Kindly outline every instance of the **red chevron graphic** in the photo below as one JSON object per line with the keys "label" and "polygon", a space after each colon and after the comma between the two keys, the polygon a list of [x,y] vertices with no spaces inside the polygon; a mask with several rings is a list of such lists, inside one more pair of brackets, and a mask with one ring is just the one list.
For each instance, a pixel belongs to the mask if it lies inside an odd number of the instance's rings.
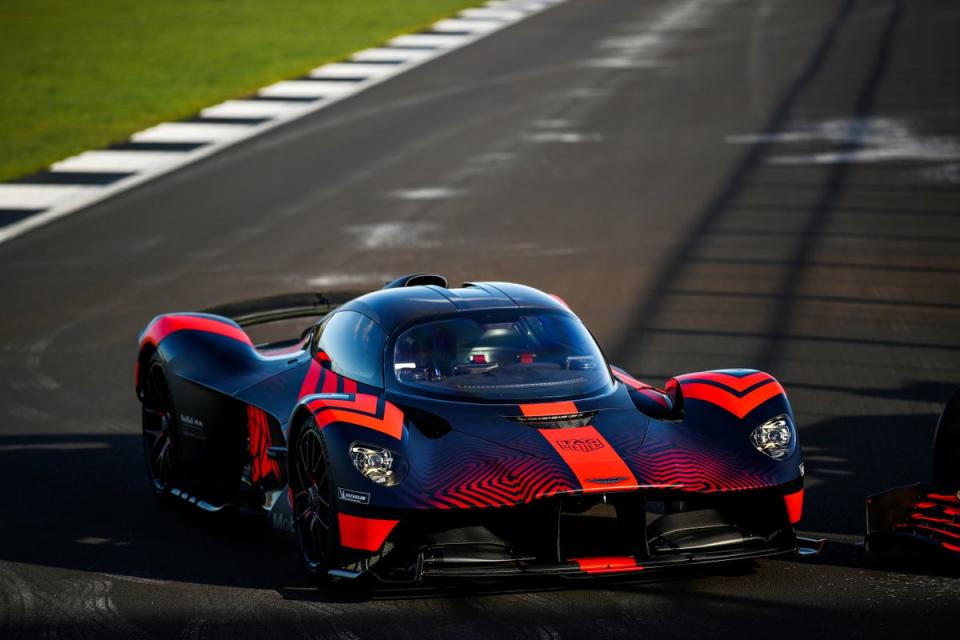
{"label": "red chevron graphic", "polygon": [[349,399],[318,399],[310,401],[307,405],[315,415],[317,426],[321,429],[334,422],[341,422],[369,428],[389,435],[399,440],[402,436],[403,414],[401,410],[390,402],[384,402],[384,411],[382,417],[376,415],[378,400],[376,396],[365,394],[357,394]]}
{"label": "red chevron graphic", "polygon": [[756,372],[741,378],[733,375],[719,372],[704,372],[680,376],[684,380],[705,380],[715,382],[723,385],[740,393],[753,386],[761,382],[772,379],[772,376],[764,372]]}
{"label": "red chevron graphic", "polygon": [[377,396],[366,394],[355,394],[352,399],[320,398],[308,402],[308,407],[315,412],[318,412],[328,408],[342,408],[360,412],[372,415],[376,415],[378,399]]}
{"label": "red chevron graphic", "polygon": [[731,392],[711,384],[681,381],[682,392],[685,399],[697,399],[712,403],[726,410],[741,419],[764,402],[777,395],[785,393],[782,386],[776,381],[768,376],[769,381],[741,398]]}

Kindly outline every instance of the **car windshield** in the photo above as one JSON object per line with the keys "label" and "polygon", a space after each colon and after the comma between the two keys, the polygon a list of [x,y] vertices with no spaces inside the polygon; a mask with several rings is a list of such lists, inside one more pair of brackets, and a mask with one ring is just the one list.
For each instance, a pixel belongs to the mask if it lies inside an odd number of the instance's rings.
{"label": "car windshield", "polygon": [[534,401],[540,399],[575,396],[597,392],[611,384],[609,372],[599,348],[578,319],[563,312],[519,310],[472,312],[453,318],[416,325],[400,335],[395,344],[393,366],[396,379],[404,385],[436,393],[464,398],[500,401]]}

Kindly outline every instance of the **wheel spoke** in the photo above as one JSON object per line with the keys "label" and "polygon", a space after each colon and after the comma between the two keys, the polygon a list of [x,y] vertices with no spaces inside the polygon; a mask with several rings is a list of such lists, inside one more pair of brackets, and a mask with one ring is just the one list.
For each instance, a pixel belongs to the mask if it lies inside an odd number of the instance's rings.
{"label": "wheel spoke", "polygon": [[[309,523],[310,530],[315,536],[317,535],[316,528],[318,525],[322,527],[326,530],[328,530],[328,526],[318,515],[314,513]],[[318,545],[323,542],[319,538],[317,541]]]}
{"label": "wheel spoke", "polygon": [[311,477],[315,477],[316,473],[317,456],[316,455],[316,439],[311,435],[308,447],[309,453],[307,469],[310,473]]}
{"label": "wheel spoke", "polygon": [[310,444],[306,437],[300,445],[300,468],[302,469],[305,479],[304,486],[313,483],[313,479],[310,475]]}
{"label": "wheel spoke", "polygon": [[155,450],[151,450],[152,457],[151,458],[154,475],[160,470],[167,461],[168,452],[170,447],[162,445]]}
{"label": "wheel spoke", "polygon": [[155,434],[151,434],[145,431],[144,434],[144,445],[148,454],[148,456],[153,457],[154,452],[160,442],[161,438],[160,436]]}
{"label": "wheel spoke", "polygon": [[155,489],[162,493],[174,477],[175,454],[169,417],[172,411],[172,405],[162,365],[154,359],[150,365],[145,377],[143,391],[143,423],[142,432],[147,468]]}
{"label": "wheel spoke", "polygon": [[316,443],[315,438],[311,437],[308,444],[308,462],[305,468],[308,476],[311,480],[311,484],[316,484],[316,472],[315,474],[316,466]]}
{"label": "wheel spoke", "polygon": [[167,432],[162,429],[149,429],[145,428],[143,431],[144,435],[153,438],[156,442],[167,438]]}
{"label": "wheel spoke", "polygon": [[169,454],[170,450],[169,443],[168,441],[162,449],[157,459],[154,475],[160,481],[165,483],[169,476],[170,457]]}
{"label": "wheel spoke", "polygon": [[293,487],[294,514],[306,561],[310,566],[315,567],[322,564],[327,557],[331,524],[332,507],[329,495],[329,473],[324,452],[324,445],[320,435],[314,426],[303,431],[297,441],[296,469],[293,475]]}
{"label": "wheel spoke", "polygon": [[301,447],[300,463],[298,466],[298,474],[299,474],[302,486],[307,487],[313,485],[314,483],[313,479],[308,470],[308,454],[305,450],[309,447],[305,441]]}
{"label": "wheel spoke", "polygon": [[170,440],[165,439],[162,445],[159,455],[161,459],[166,460],[169,455],[170,449]]}

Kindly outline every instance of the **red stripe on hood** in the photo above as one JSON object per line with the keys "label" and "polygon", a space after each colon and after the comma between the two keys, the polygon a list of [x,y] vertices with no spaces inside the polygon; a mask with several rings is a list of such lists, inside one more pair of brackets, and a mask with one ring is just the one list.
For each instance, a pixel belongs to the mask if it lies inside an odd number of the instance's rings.
{"label": "red stripe on hood", "polygon": [[539,433],[547,440],[572,471],[582,486],[584,493],[600,493],[613,490],[637,488],[637,482],[633,474],[620,456],[593,426],[559,429],[539,429]]}
{"label": "red stripe on hood", "polygon": [[525,404],[518,405],[524,417],[532,417],[555,416],[577,414],[578,410],[574,402],[570,401],[564,401],[560,402]]}

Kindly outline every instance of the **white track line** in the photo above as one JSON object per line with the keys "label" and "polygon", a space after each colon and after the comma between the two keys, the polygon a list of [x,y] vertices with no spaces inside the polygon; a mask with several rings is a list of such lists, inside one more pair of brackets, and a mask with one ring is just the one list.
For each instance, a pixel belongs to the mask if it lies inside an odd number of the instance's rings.
{"label": "white track line", "polygon": [[402,65],[381,64],[357,62],[346,62],[342,63],[333,63],[321,66],[311,71],[309,75],[312,77],[343,78],[363,77],[370,78],[395,75],[401,70],[396,67],[402,67]]}
{"label": "white track line", "polygon": [[311,80],[296,80],[292,81],[282,81],[261,90],[258,95],[272,97],[299,97],[322,98],[342,96],[347,94],[354,93],[356,88],[349,83],[315,81]]}
{"label": "white track line", "polygon": [[473,8],[475,9],[466,9],[459,14],[464,18],[489,19],[493,19],[507,21],[517,20],[523,17],[524,13],[520,11],[500,9]]}
{"label": "white track line", "polygon": [[[239,142],[321,109],[454,50],[467,45],[566,0],[492,0],[482,7],[464,10],[456,17],[439,21],[428,32],[397,36],[385,45],[353,53],[348,61],[328,64],[313,70],[310,77],[327,78],[332,80],[286,80],[261,89],[257,94],[269,100],[229,100],[202,110],[201,121],[166,122],[135,134],[129,139],[136,143],[206,143],[202,147],[189,151],[159,151],[112,149],[91,151],[57,162],[50,168],[54,171],[97,172],[136,172],[129,176],[105,185],[0,184],[0,209],[41,211],[0,229],[1,243],[222,150]],[[261,124],[203,123],[203,117],[227,119],[270,118]],[[334,78],[359,78],[356,82]]]}
{"label": "white track line", "polygon": [[431,47],[441,49],[452,48],[464,44],[474,38],[470,35],[452,35],[430,34],[411,34],[398,36],[389,41],[389,45],[397,47]]}
{"label": "white track line", "polygon": [[448,31],[457,32],[480,32],[491,31],[498,28],[503,24],[503,20],[474,20],[452,19],[446,19],[436,23],[431,27],[433,31],[442,32]]}
{"label": "white track line", "polygon": [[260,118],[289,117],[304,111],[310,107],[301,102],[295,102],[243,100],[230,100],[200,111],[203,117],[234,118]]}
{"label": "white track line", "polygon": [[352,55],[351,59],[357,61],[400,61],[407,62],[420,61],[432,58],[436,56],[436,52],[429,50],[385,48],[374,48],[361,51]]}
{"label": "white track line", "polygon": [[182,163],[188,153],[184,152],[165,152],[105,150],[101,151],[88,151],[56,163],[51,166],[52,171],[97,172],[132,172],[149,170],[163,167],[169,165]]}
{"label": "white track line", "polygon": [[53,207],[75,196],[81,196],[99,189],[95,186],[65,185],[33,184],[0,184],[0,208],[27,209]]}
{"label": "white track line", "polygon": [[197,122],[173,122],[160,124],[135,134],[130,138],[135,142],[220,142],[243,136],[249,132],[250,125],[228,124],[209,124]]}

